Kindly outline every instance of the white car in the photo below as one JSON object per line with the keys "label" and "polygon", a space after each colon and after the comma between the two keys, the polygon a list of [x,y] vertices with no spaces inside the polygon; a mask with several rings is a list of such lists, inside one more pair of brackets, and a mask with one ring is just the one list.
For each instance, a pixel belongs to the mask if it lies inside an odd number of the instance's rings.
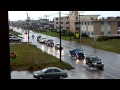
{"label": "white car", "polygon": [[44,42],[48,39],[44,38],[40,38],[39,41],[41,43],[46,43]]}
{"label": "white car", "polygon": [[21,38],[20,38],[16,36],[9,36],[9,41],[17,41],[21,42]]}

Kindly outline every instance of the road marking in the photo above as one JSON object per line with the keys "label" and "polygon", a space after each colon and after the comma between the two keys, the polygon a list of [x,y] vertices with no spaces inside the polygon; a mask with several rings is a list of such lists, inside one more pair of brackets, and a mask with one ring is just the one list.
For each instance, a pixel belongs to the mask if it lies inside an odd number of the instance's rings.
{"label": "road marking", "polygon": [[[109,74],[102,71],[101,72],[103,72],[105,74],[109,76],[110,76],[116,79],[120,79],[114,76]],[[99,70],[100,71],[100,70]]]}
{"label": "road marking", "polygon": [[113,69],[114,69],[118,71],[120,71],[120,70],[114,67],[107,65],[106,66]]}

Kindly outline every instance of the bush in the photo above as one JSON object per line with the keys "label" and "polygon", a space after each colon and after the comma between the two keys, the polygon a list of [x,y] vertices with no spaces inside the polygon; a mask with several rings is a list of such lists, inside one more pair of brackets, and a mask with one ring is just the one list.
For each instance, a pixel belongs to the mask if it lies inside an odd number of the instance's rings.
{"label": "bush", "polygon": [[89,36],[85,33],[84,33],[80,36],[83,37],[87,37]]}
{"label": "bush", "polygon": [[109,39],[109,37],[107,36],[99,36],[97,39],[97,41],[105,41]]}

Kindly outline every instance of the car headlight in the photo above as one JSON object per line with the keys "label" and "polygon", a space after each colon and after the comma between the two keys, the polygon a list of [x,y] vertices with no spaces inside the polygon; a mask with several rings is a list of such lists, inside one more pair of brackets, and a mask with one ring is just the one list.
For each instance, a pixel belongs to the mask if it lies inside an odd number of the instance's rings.
{"label": "car headlight", "polygon": [[35,73],[34,75],[36,76],[39,75]]}
{"label": "car headlight", "polygon": [[102,62],[102,64],[103,64],[103,63]]}
{"label": "car headlight", "polygon": [[93,63],[95,65],[98,63]]}

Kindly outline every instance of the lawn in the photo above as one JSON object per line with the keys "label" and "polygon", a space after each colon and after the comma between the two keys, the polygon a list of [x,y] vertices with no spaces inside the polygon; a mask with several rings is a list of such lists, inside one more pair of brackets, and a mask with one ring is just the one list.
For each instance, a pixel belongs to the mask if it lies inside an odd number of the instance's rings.
{"label": "lawn", "polygon": [[[101,49],[107,51],[118,53],[120,54],[120,39],[110,39],[106,41],[96,41],[96,48]],[[95,43],[93,39],[87,38],[82,38],[82,42],[79,44],[83,44],[93,47],[95,47]]]}
{"label": "lawn", "polygon": [[[47,32],[47,35],[60,38],[60,33],[52,32]],[[70,36],[61,36],[61,39],[66,40],[70,40]],[[74,36],[71,36],[71,41],[75,40],[74,39]],[[45,34],[46,36],[46,32],[40,32],[41,34]]]}
{"label": "lawn", "polygon": [[73,69],[73,67],[67,63],[63,61],[60,64],[60,60],[57,58],[51,55],[46,53],[47,52],[43,52],[40,48],[39,50],[35,45],[28,44],[26,43],[22,43],[20,44],[10,44],[10,52],[15,52],[17,56],[16,59],[12,59],[11,57],[10,61],[10,65],[12,70],[37,70],[42,69],[49,66],[53,66],[60,67],[60,68],[70,70],[68,69]]}
{"label": "lawn", "polygon": [[13,31],[10,31],[10,33],[16,36],[21,35],[23,34]]}

